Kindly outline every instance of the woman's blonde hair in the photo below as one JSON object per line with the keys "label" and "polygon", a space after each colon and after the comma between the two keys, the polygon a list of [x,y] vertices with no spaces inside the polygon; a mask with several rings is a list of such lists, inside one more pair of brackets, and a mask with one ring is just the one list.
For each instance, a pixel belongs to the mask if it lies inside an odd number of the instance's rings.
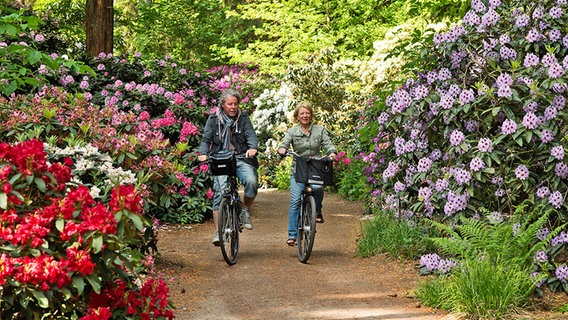
{"label": "woman's blonde hair", "polygon": [[311,115],[311,119],[309,120],[313,121],[314,115],[313,109],[312,108],[309,104],[308,102],[303,101],[299,103],[295,110],[293,114],[293,118],[294,122],[298,122],[298,118],[299,110],[300,108],[304,108],[308,110],[309,111]]}

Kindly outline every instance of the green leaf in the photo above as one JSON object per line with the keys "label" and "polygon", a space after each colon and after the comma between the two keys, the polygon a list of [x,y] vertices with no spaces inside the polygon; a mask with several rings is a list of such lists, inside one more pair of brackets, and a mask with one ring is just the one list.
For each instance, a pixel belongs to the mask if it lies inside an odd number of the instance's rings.
{"label": "green leaf", "polygon": [[79,296],[83,293],[84,289],[84,285],[85,285],[83,277],[79,276],[76,276],[72,278],[73,287],[77,289],[77,292]]}
{"label": "green leaf", "polygon": [[61,232],[65,229],[64,228],[65,223],[64,219],[58,219],[57,221],[56,219],[55,225],[57,230]]}
{"label": "green leaf", "polygon": [[92,247],[94,251],[94,253],[98,253],[102,250],[103,242],[103,238],[102,236],[98,236],[98,237],[93,238],[92,245]]}
{"label": "green leaf", "polygon": [[133,160],[139,159],[135,156],[137,155],[131,154],[133,153],[126,152],[126,156],[131,159],[135,159]]}
{"label": "green leaf", "polygon": [[42,308],[48,308],[49,306],[49,300],[42,291],[38,291],[33,289],[30,289],[30,290],[38,302],[39,306]]}
{"label": "green leaf", "polygon": [[0,192],[0,208],[5,210],[6,208],[7,210],[7,197],[6,193],[2,192]]}
{"label": "green leaf", "polygon": [[47,189],[46,186],[45,181],[42,179],[38,177],[36,177],[35,176],[34,181],[39,190],[43,193],[45,193]]}
{"label": "green leaf", "polygon": [[14,92],[18,87],[17,82],[15,81],[11,81],[10,83],[6,84],[1,84],[0,87],[0,91],[6,95],[7,96],[8,96]]}
{"label": "green leaf", "polygon": [[36,50],[33,50],[29,52],[27,56],[27,60],[32,64],[35,64],[42,59],[42,53]]}
{"label": "green leaf", "polygon": [[140,217],[136,214],[133,213],[129,215],[130,218],[133,222],[135,226],[138,230],[142,230],[143,228],[143,223]]}
{"label": "green leaf", "polygon": [[531,143],[530,142],[533,136],[533,132],[531,131],[527,131],[527,134],[525,136],[525,140],[527,143]]}
{"label": "green leaf", "polygon": [[92,287],[93,289],[96,293],[100,293],[101,291],[101,286],[100,279],[94,275],[90,274],[92,275],[88,275],[85,277]]}

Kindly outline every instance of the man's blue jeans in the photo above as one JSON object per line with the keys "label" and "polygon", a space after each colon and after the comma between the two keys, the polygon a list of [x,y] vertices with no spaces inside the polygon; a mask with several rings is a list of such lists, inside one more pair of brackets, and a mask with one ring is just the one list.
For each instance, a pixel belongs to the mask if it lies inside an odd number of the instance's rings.
{"label": "man's blue jeans", "polygon": [[[298,219],[300,211],[301,199],[301,191],[305,188],[305,184],[296,182],[294,174],[290,176],[290,191],[291,199],[289,209],[288,234],[288,238],[292,238],[296,239],[298,234]],[[322,203],[324,192],[322,185],[311,185],[314,191],[314,195],[316,204],[316,212],[321,214]]]}
{"label": "man's blue jeans", "polygon": [[[256,168],[250,164],[243,161],[237,159],[237,163],[236,174],[240,182],[244,187],[244,193],[245,197],[253,199],[256,197],[258,190],[258,174]],[[214,176],[214,183],[213,188],[214,192],[213,205],[213,210],[218,210],[223,190],[227,183],[228,176]]]}

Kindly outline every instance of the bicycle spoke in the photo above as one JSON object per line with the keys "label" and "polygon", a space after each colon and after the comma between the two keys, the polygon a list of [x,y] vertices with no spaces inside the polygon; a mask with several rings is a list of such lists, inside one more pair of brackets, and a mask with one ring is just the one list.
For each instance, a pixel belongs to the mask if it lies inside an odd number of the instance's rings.
{"label": "bicycle spoke", "polygon": [[311,195],[307,195],[304,200],[302,204],[298,224],[299,229],[298,232],[298,257],[301,262],[306,263],[308,260],[311,254],[314,242],[316,230],[315,214],[315,198]]}
{"label": "bicycle spoke", "polygon": [[227,264],[232,265],[236,263],[238,254],[239,244],[239,225],[238,218],[236,215],[236,211],[230,203],[229,199],[225,198],[221,200],[219,215],[219,232],[222,254]]}

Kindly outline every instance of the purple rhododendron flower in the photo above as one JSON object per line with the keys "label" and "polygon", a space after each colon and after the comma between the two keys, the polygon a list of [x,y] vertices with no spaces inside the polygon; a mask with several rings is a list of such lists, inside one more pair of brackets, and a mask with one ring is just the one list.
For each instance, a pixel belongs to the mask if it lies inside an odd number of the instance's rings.
{"label": "purple rhododendron flower", "polygon": [[529,172],[528,168],[524,165],[519,165],[515,170],[515,174],[518,179],[522,180],[526,180],[529,176]]}
{"label": "purple rhododendron flower", "polygon": [[566,280],[568,277],[568,266],[564,265],[560,265],[555,271],[555,274],[557,279],[562,282],[566,282]]}
{"label": "purple rhododendron flower", "polygon": [[472,159],[470,163],[470,170],[476,172],[481,170],[485,168],[485,163],[478,157],[476,157]]}
{"label": "purple rhododendron flower", "polygon": [[539,188],[538,188],[536,193],[537,197],[542,198],[546,198],[550,195],[550,191],[548,187],[544,186]]}
{"label": "purple rhododendron flower", "polygon": [[563,202],[563,198],[562,194],[558,191],[555,191],[549,196],[548,201],[554,208],[558,209],[562,206]]}
{"label": "purple rhododendron flower", "polygon": [[509,119],[508,119],[504,121],[502,125],[502,130],[503,134],[511,134],[515,133],[517,129],[517,125],[513,120]]}
{"label": "purple rhododendron flower", "polygon": [[457,146],[461,145],[464,141],[465,140],[465,136],[462,132],[458,130],[454,130],[450,135],[450,144],[453,146]]}
{"label": "purple rhododendron flower", "polygon": [[563,160],[564,156],[564,151],[563,146],[556,146],[552,148],[550,154],[551,152],[551,156],[559,160]]}
{"label": "purple rhododendron flower", "polygon": [[534,260],[537,262],[542,263],[548,261],[548,256],[547,256],[545,251],[541,250],[540,250],[536,252]]}

